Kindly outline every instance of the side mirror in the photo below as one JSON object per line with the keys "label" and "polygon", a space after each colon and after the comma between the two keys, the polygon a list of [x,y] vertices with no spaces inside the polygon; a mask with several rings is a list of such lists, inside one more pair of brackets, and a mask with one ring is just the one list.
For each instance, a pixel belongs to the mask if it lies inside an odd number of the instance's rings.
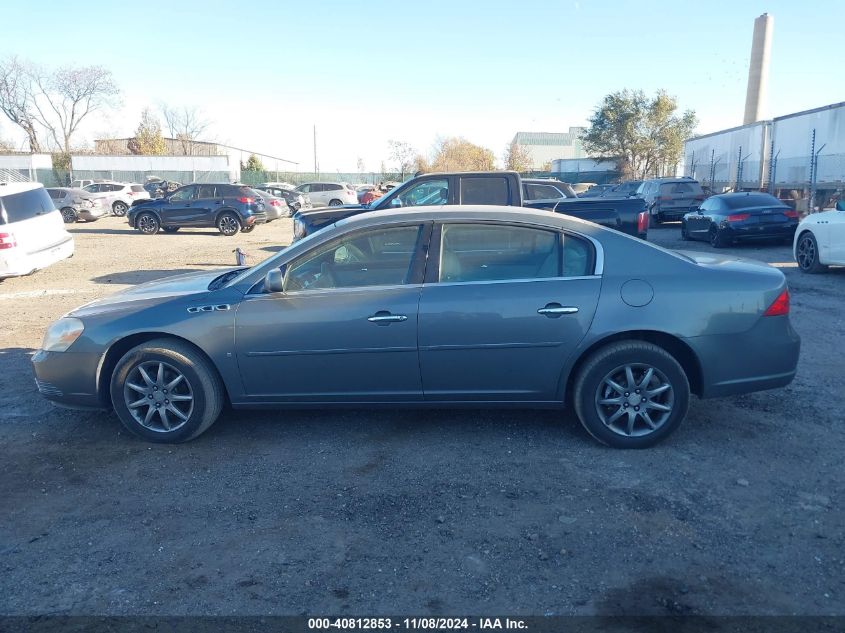
{"label": "side mirror", "polygon": [[845,211],[845,200],[840,200],[835,204],[835,209],[838,211]]}
{"label": "side mirror", "polygon": [[271,270],[266,274],[264,282],[264,288],[267,293],[278,293],[283,292],[284,276],[285,269],[283,268],[275,268]]}
{"label": "side mirror", "polygon": [[702,214],[702,211],[700,207],[694,207],[690,210],[692,210],[699,214]]}
{"label": "side mirror", "polygon": [[390,201],[390,207],[393,208],[399,208],[403,206],[401,199],[397,196]]}

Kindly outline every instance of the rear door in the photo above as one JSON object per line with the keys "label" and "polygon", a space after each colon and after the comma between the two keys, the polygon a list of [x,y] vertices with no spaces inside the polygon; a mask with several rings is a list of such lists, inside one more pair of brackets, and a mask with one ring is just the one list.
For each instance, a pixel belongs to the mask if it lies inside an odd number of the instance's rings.
{"label": "rear door", "polygon": [[223,188],[212,184],[202,184],[196,186],[197,193],[191,203],[191,209],[190,220],[192,226],[209,226],[213,224],[213,216],[217,209],[221,207],[223,203],[222,196],[223,192],[217,190]]}
{"label": "rear door", "polygon": [[560,399],[560,377],[564,362],[587,332],[598,302],[601,278],[594,274],[596,252],[588,240],[549,229],[503,223],[462,223],[436,225],[420,302],[419,321],[420,366],[425,399],[429,401],[554,401]]}

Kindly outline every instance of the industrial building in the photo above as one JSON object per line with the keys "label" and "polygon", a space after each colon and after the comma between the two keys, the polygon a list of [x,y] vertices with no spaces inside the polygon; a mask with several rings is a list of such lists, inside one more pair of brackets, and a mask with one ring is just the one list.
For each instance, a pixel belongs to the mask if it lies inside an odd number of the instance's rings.
{"label": "industrial building", "polygon": [[534,132],[517,132],[511,143],[522,147],[531,156],[532,170],[542,170],[556,159],[569,159],[584,158],[586,154],[583,149],[580,136],[586,129],[582,127],[570,127],[568,132],[564,133]]}

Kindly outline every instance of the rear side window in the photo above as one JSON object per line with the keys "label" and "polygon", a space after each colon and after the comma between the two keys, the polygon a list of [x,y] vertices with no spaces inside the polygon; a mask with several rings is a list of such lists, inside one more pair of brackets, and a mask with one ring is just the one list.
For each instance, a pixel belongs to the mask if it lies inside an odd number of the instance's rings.
{"label": "rear side window", "polygon": [[469,176],[461,178],[461,204],[467,205],[471,204],[490,205],[508,205],[510,200],[508,182],[506,177],[473,177]]}
{"label": "rear side window", "polygon": [[344,186],[337,184],[329,184],[324,186],[325,190],[329,191],[342,190]]}
{"label": "rear side window", "polygon": [[51,189],[47,189],[48,193],[51,199],[56,200],[62,199],[64,196],[64,192],[63,192],[59,190]]}
{"label": "rear side window", "polygon": [[19,193],[0,196],[0,224],[8,224],[26,220],[54,211],[55,207],[47,191],[43,187]]}
{"label": "rear side window", "polygon": [[140,192],[145,191],[144,187],[141,185],[132,185],[130,189],[134,192]]}

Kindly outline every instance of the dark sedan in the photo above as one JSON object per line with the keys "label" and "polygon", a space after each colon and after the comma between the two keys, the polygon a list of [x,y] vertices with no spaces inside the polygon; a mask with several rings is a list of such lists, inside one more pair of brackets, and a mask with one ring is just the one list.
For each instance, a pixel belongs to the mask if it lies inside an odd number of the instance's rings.
{"label": "dark sedan", "polygon": [[50,325],[33,362],[39,391],[48,399],[68,406],[113,408],[126,428],[153,442],[178,442],[192,439],[211,427],[225,402],[236,408],[261,407],[477,406],[562,408],[570,402],[586,430],[599,441],[620,448],[644,448],[669,436],[686,416],[690,393],[705,398],[783,387],[795,376],[800,342],[789,321],[789,296],[782,272],[757,261],[669,251],[595,224],[543,211],[491,206],[415,208],[368,213],[343,220],[292,245],[254,267],[193,273],[144,284],[80,307]]}
{"label": "dark sedan", "polygon": [[797,212],[769,194],[752,192],[740,192],[712,196],[703,202],[699,208],[684,215],[681,226],[681,237],[686,240],[706,240],[715,248],[727,247],[736,241],[761,240],[778,240],[791,244],[799,221]]}

